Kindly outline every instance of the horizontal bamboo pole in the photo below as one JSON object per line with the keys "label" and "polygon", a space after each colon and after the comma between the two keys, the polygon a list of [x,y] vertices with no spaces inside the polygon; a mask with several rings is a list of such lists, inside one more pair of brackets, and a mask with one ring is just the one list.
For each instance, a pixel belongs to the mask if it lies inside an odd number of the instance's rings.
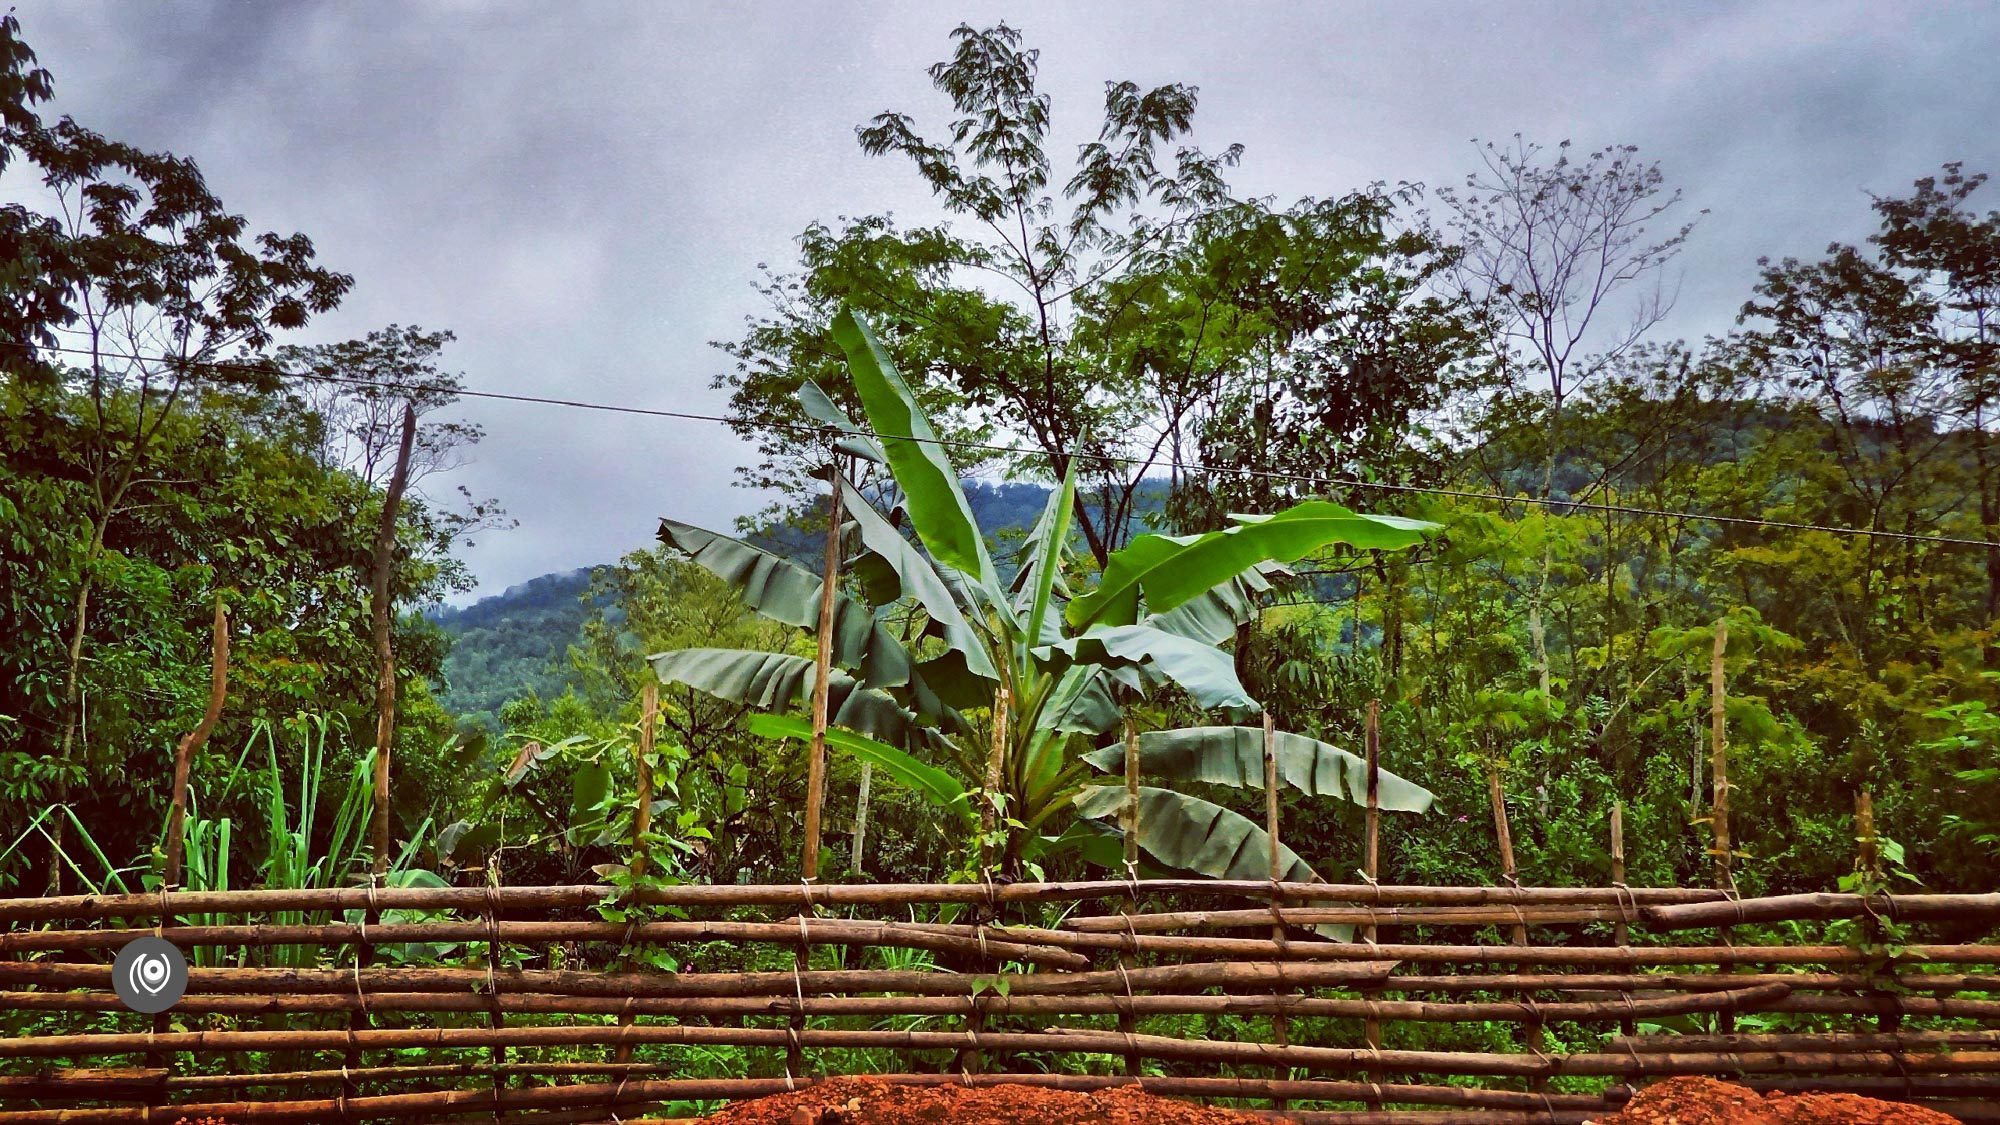
{"label": "horizontal bamboo pole", "polygon": [[[1292,1046],[1055,1028],[1038,1032],[979,1032],[979,1046],[985,1050],[1137,1055],[1167,1060],[1350,1071],[1368,1068],[1398,1073],[1514,1077],[1671,1075],[1833,1071],[1844,1073],[1990,1073],[2000,1069],[2000,1052],[1806,1052],[1772,1051],[1617,1053],[1537,1055]],[[945,1050],[965,1047],[966,1032],[846,1030],[631,1024],[589,1027],[419,1028],[288,1031],[218,1031],[73,1035],[0,1041],[0,1057],[157,1052],[218,1053],[275,1050],[451,1049],[683,1044],[785,1047],[794,1035],[807,1048]]]}
{"label": "horizontal bamboo pole", "polygon": [[1827,920],[1876,916],[1896,922],[2000,920],[2000,893],[1877,895],[1810,893],[1716,902],[1648,905],[1640,911],[1646,925],[1655,929],[1673,930],[1781,921]]}
{"label": "horizontal bamboo pole", "polygon": [[[491,1088],[415,1092],[347,1098],[180,1103],[161,1110],[143,1107],[31,1110],[0,1110],[0,1125],[40,1125],[51,1122],[117,1125],[217,1116],[233,1122],[363,1120],[374,1118],[420,1118],[430,1120],[448,1114],[541,1108],[554,1110],[585,1106],[639,1106],[701,1095],[683,1093],[686,1087],[699,1087],[702,1083],[667,1080],[641,1080],[607,1084],[575,1084],[495,1090]],[[744,1098],[785,1092],[785,1078],[742,1081]]]}
{"label": "horizontal bamboo pole", "polygon": [[[1530,906],[1490,906],[1284,907],[1275,912],[1286,924],[1300,926],[1330,925],[1477,926],[1506,924],[1559,925],[1637,919],[1637,909],[1612,905]],[[1157,932],[1205,928],[1257,928],[1271,925],[1274,911],[1263,909],[1189,911],[1131,916],[1129,927],[1124,916],[1085,916],[1066,920],[1063,928],[1089,933]]]}
{"label": "horizontal bamboo pole", "polygon": [[[904,992],[926,995],[962,995],[989,984],[1012,995],[1065,995],[1121,993],[1128,987],[1143,991],[1190,987],[1324,987],[1380,982],[1396,964],[1390,961],[1353,961],[1338,963],[1196,963],[1089,972],[980,975],[899,970],[813,970],[801,972],[669,973],[540,970],[494,971],[437,967],[374,967],[343,970],[196,967],[189,970],[188,993],[258,993],[274,996],[320,993],[364,995],[380,992],[548,993],[573,996],[702,997],[816,994],[851,992]],[[39,988],[111,988],[111,965],[0,961],[0,983],[33,985]]]}
{"label": "horizontal bamboo pole", "polygon": [[1965,1047],[2000,1047],[2000,1029],[1954,1029],[1950,1030],[1863,1033],[1843,1032],[1817,1033],[1746,1033],[1711,1035],[1640,1035],[1615,1037],[1604,1049],[1653,1053],[1674,1052],[1791,1051],[1829,1053],[1938,1050]]}
{"label": "horizontal bamboo pole", "polygon": [[167,1088],[168,1072],[165,1068],[65,1068],[42,1074],[0,1076],[0,1105],[10,1100],[59,1098],[64,1099],[149,1100],[163,1094]]}
{"label": "horizontal bamboo pole", "polygon": [[1046,1041],[1071,1042],[1069,1049],[1116,1055],[1131,1050],[1160,1059],[1303,1067],[1342,1070],[1371,1067],[1394,1072],[1531,1077],[1574,1076],[1624,1076],[1750,1073],[1777,1071],[1799,1073],[1821,1068],[1851,1073],[1954,1072],[1989,1072],[2000,1068],[2000,1052],[1881,1052],[1829,1053],[1750,1051],[1719,1053],[1586,1053],[1544,1056],[1500,1053],[1405,1051],[1293,1046],[1231,1041],[1190,1041],[1150,1035],[1125,1036],[1112,1032],[1054,1029],[1047,1033],[991,1037],[999,1049],[1049,1050]]}
{"label": "horizontal bamboo pole", "polygon": [[[428,922],[365,926],[357,924],[291,925],[256,924],[174,927],[162,934],[179,947],[365,944],[371,946],[424,942],[486,942],[496,937],[505,943],[536,944],[572,941],[661,944],[726,940],[796,946],[814,944],[924,949],[970,955],[982,952],[974,927],[919,927],[906,923],[825,919],[796,919],[784,922],[660,922],[633,924],[570,921]],[[154,932],[154,928],[128,929],[19,931],[0,935],[0,952],[113,949]],[[1088,968],[1089,958],[1062,949],[1021,944],[990,936],[984,950],[996,957],[1069,969]]]}
{"label": "horizontal bamboo pole", "polygon": [[1741,1080],[1742,1085],[1757,1091],[1853,1093],[1887,1099],[1987,1097],[2000,1092],[2000,1075],[1956,1075],[1929,1077],[1866,1077],[1827,1075],[1808,1077],[1748,1077]]}
{"label": "horizontal bamboo pole", "polygon": [[[1359,942],[1141,935],[1120,932],[1074,931],[1018,926],[988,926],[982,930],[992,940],[1170,955],[1295,960],[1337,960],[1385,957],[1421,962],[1611,965],[1681,965],[1745,961],[1772,964],[1816,964],[1875,963],[1881,955],[1844,946],[1566,946],[1396,945]],[[1896,955],[1913,963],[1927,961],[2000,964],[2000,945],[1907,947]],[[1947,951],[1932,958],[1924,954]]]}
{"label": "horizontal bamboo pole", "polygon": [[[119,917],[139,918],[192,915],[376,909],[462,910],[469,912],[590,908],[606,901],[689,908],[771,905],[812,908],[827,906],[1056,902],[1101,899],[1128,900],[1136,891],[1129,881],[1081,881],[1077,882],[989,884],[694,884],[623,891],[606,885],[523,887],[262,889],[0,899],[0,922]],[[1427,905],[1689,903],[1723,900],[1723,892],[1701,889],[1376,886],[1243,880],[1158,879],[1138,881],[1136,895],[1185,895],[1290,902]]]}
{"label": "horizontal bamboo pole", "polygon": [[[351,994],[291,995],[189,994],[174,1009],[187,1014],[272,1015],[363,1011],[503,1013],[662,1016],[689,1018],[747,1016],[871,1017],[964,1015],[973,1009],[985,1014],[1023,1016],[1088,1015],[1274,1014],[1428,1022],[1563,1020],[1586,1022],[1725,1011],[1768,1010],[1790,990],[1780,982],[1737,990],[1648,997],[1630,1001],[1528,1003],[1520,1001],[1435,1003],[1430,1002],[1329,999],[1299,995],[999,995],[987,990],[977,996],[811,997],[802,1004],[794,997],[635,997],[452,993],[380,993],[363,1000]],[[121,1011],[125,1006],[112,992],[0,993],[0,1010]]]}
{"label": "horizontal bamboo pole", "polygon": [[1964,1018],[1984,1020],[2000,1020],[2000,1000],[1977,1000],[1886,995],[1855,997],[1833,996],[1793,996],[1771,1004],[1767,1011],[1838,1015],[1907,1016],[1937,1018]]}
{"label": "horizontal bamboo pole", "polygon": [[1520,989],[1588,994],[1601,993],[1588,999],[1612,999],[1622,991],[1665,991],[1730,989],[1768,983],[1783,983],[1798,991],[1875,991],[1889,985],[1917,992],[1938,993],[2000,991],[2000,975],[1907,973],[1889,977],[1811,972],[1751,973],[1550,973],[1392,975],[1383,987],[1392,992],[1458,992]]}
{"label": "horizontal bamboo pole", "polygon": [[1454,1110],[1420,1109],[1349,1110],[1341,1111],[1286,1109],[1260,1109],[1236,1108],[1235,1112],[1253,1119],[1289,1125],[1586,1125],[1610,1112],[1601,1105],[1593,1109],[1539,1110],[1458,1109]]}
{"label": "horizontal bamboo pole", "polygon": [[[1149,1077],[1040,1073],[936,1074],[869,1075],[869,1081],[923,1087],[963,1085],[969,1079],[974,1086],[1019,1085],[1086,1093],[1140,1084],[1149,1092],[1185,1097],[1250,1099],[1284,1097],[1299,1100],[1359,1100],[1372,1089],[1364,1082],[1313,1080],[1276,1080],[1253,1077]],[[1605,1101],[1596,1095],[1551,1094],[1547,1097],[1526,1092],[1451,1086],[1397,1084],[1382,1087],[1392,1103],[1507,1109],[1598,1109]],[[356,1081],[367,1082],[436,1075],[474,1076],[494,1073],[550,1075],[594,1073],[664,1073],[675,1069],[669,1064],[512,1064],[498,1068],[479,1063],[414,1067],[375,1067],[348,1072]],[[189,1076],[172,1080],[174,1088],[210,1088],[338,1082],[344,1072],[333,1069],[262,1075]],[[682,1081],[673,1096],[678,1099],[740,1099],[768,1092],[768,1079],[721,1079]]]}

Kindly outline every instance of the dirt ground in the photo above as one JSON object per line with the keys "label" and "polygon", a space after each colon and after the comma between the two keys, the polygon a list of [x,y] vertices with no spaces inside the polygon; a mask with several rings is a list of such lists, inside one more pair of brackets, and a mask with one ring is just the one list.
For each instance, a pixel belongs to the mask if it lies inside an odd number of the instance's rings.
{"label": "dirt ground", "polygon": [[945,1125],[1015,1125],[1026,1122],[1050,1125],[1254,1125],[1261,1120],[1246,1114],[1147,1094],[1128,1087],[1088,1094],[1017,1085],[972,1088],[956,1085],[929,1087],[902,1086],[865,1078],[842,1078],[821,1082],[796,1092],[735,1103],[706,1119],[707,1125]]}
{"label": "dirt ground", "polygon": [[[1015,1085],[972,1088],[954,1085],[912,1088],[863,1077],[826,1080],[798,1092],[735,1103],[705,1120],[708,1125],[1009,1125],[1025,1121],[1056,1125],[1249,1125],[1260,1120],[1247,1114],[1144,1093],[1128,1087],[1089,1094]],[[1957,1125],[1956,1119],[1935,1110],[1846,1094],[1761,1094],[1730,1083],[1704,1078],[1673,1078],[1645,1087],[1620,1113],[1597,1119],[1597,1125]]]}
{"label": "dirt ground", "polygon": [[1847,1094],[1760,1094],[1744,1087],[1708,1078],[1683,1077],[1664,1080],[1642,1089],[1617,1115],[1597,1119],[1599,1125],[1957,1125],[1957,1119],[1936,1110]]}

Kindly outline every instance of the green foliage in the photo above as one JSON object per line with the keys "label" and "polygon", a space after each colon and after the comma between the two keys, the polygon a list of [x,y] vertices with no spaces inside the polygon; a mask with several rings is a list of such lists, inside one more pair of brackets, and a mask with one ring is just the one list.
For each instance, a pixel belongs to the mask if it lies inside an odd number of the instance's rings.
{"label": "green foliage", "polygon": [[[1250,611],[1242,575],[1339,544],[1392,549],[1418,543],[1429,523],[1359,515],[1331,503],[1306,504],[1269,518],[1247,518],[1227,531],[1178,540],[1147,535],[1111,557],[1105,573],[1115,592],[1079,595],[1059,614],[1055,604],[1080,458],[1071,458],[1062,486],[1027,541],[1014,589],[1003,588],[955,475],[943,457],[918,403],[865,323],[843,309],[834,335],[847,352],[873,433],[893,471],[922,552],[842,477],[834,477],[862,551],[854,565],[864,603],[841,601],[831,623],[833,660],[865,674],[831,673],[826,688],[829,723],[847,730],[830,745],[860,755],[970,822],[971,781],[984,778],[975,846],[982,860],[1010,873],[1026,869],[1054,845],[1081,845],[1060,823],[1075,807],[1088,817],[1108,814],[1103,795],[1082,790],[1083,766],[1072,745],[1082,736],[1106,736],[1117,722],[1116,691],[1137,695],[1170,684],[1199,707],[1248,714],[1259,707],[1240,684],[1228,654],[1210,641],[1156,628],[1152,620],[1221,589],[1235,597],[1211,605]],[[813,693],[814,663],[799,655],[704,648],[660,652],[650,662],[660,678],[763,711],[805,703]],[[749,607],[779,622],[804,626],[817,585],[810,574],[741,543],[666,520],[661,539],[739,590]],[[1240,814],[1191,798],[1161,803],[1163,822],[1142,831],[1140,843],[1164,863],[1199,863],[1208,875],[1234,871],[1271,854],[1270,838]],[[885,660],[879,649],[896,641],[855,622],[865,613],[912,615],[905,645],[921,641],[929,659]],[[808,732],[797,720],[765,718],[753,731],[797,737]],[[940,755],[964,782],[921,760],[925,753]],[[813,411],[826,414],[817,386],[808,397]],[[891,678],[867,673],[884,666],[907,672]]]}

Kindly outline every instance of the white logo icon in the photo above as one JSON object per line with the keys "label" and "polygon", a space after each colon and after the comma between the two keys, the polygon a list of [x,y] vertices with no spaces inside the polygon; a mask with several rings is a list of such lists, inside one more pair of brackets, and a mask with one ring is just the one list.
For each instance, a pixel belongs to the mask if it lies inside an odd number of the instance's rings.
{"label": "white logo icon", "polygon": [[112,984],[121,1001],[131,1010],[150,1014],[163,1012],[178,1002],[187,989],[189,977],[186,961],[180,950],[171,943],[160,938],[148,936],[132,940],[121,949],[112,967]]}
{"label": "white logo icon", "polygon": [[134,959],[131,974],[133,986],[153,995],[159,995],[167,986],[172,972],[165,956],[142,956]]}

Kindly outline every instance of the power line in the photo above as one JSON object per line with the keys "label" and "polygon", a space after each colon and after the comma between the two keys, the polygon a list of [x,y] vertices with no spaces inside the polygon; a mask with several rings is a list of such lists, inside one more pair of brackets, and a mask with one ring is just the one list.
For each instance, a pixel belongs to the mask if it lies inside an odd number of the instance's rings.
{"label": "power line", "polygon": [[[1329,486],[1547,507],[1553,509],[1711,522],[1726,525],[1815,532],[1936,545],[1993,548],[1996,543],[1968,537],[1914,533],[1605,503],[1372,481],[1354,477],[1310,475],[1282,471],[1194,464],[1183,471],[1276,480],[1322,488]],[[192,360],[0,341],[0,347],[121,359],[136,362],[160,362],[212,370],[231,370],[309,381],[401,391],[430,391],[455,397],[537,405],[806,433],[840,433],[835,427],[773,421],[744,422],[724,416],[559,398],[288,371],[255,364]],[[851,434],[876,440],[926,444],[1015,456],[1046,457],[1044,450],[938,437],[922,438],[877,435],[864,430]],[[1113,464],[1152,466],[1153,460],[1107,454],[1091,454],[1091,459]]]}

